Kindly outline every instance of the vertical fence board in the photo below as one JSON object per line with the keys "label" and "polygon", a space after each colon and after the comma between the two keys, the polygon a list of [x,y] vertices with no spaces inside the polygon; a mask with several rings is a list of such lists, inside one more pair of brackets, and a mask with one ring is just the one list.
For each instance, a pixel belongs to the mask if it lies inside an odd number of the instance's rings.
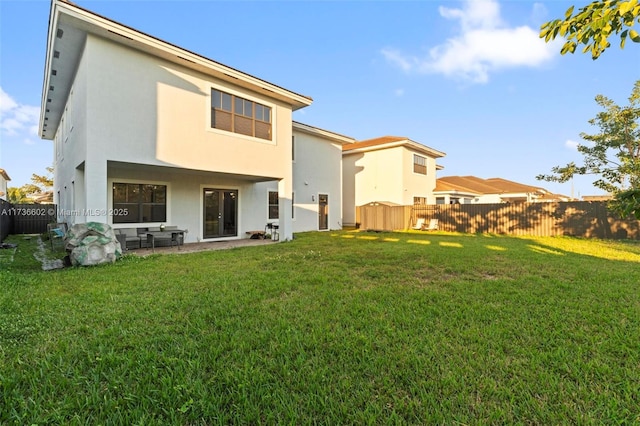
{"label": "vertical fence board", "polygon": [[13,233],[13,226],[14,220],[12,208],[13,206],[12,204],[0,198],[0,242],[4,241],[4,240],[9,234]]}
{"label": "vertical fence board", "polygon": [[13,234],[32,234],[43,233],[47,231],[47,223],[56,222],[56,205],[52,204],[17,204],[13,206],[15,214],[14,219]]}

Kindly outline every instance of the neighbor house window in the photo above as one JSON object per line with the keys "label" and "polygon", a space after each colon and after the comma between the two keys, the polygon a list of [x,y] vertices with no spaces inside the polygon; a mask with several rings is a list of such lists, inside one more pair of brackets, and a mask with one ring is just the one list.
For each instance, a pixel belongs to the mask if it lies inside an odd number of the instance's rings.
{"label": "neighbor house window", "polygon": [[424,174],[426,175],[427,173],[426,158],[422,156],[415,154],[414,155],[414,164],[413,169],[414,173]]}
{"label": "neighbor house window", "polygon": [[279,199],[278,192],[274,191],[269,191],[268,196],[268,219],[279,219]]}
{"label": "neighbor house window", "polygon": [[416,204],[423,205],[427,203],[427,201],[426,197],[415,197],[414,195],[413,200],[414,198],[414,204]]}
{"label": "neighbor house window", "polygon": [[167,190],[165,185],[121,183],[113,183],[113,206],[114,210],[113,223],[139,223],[162,222],[166,222],[166,201]]}
{"label": "neighbor house window", "polygon": [[218,129],[255,137],[268,140],[272,139],[271,135],[272,131],[271,122],[271,108],[267,106],[215,89],[211,89],[211,127]]}
{"label": "neighbor house window", "polygon": [[436,204],[442,205],[445,204],[445,197],[436,197]]}

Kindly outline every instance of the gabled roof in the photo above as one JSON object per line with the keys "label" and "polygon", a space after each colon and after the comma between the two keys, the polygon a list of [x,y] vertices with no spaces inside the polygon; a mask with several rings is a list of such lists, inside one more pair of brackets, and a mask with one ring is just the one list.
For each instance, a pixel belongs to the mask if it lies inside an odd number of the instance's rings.
{"label": "gabled roof", "polygon": [[451,176],[447,177],[436,178],[436,187],[433,192],[442,191],[448,191],[453,190],[477,194],[486,194],[497,193],[501,192],[494,187],[490,185],[483,179],[472,176]]}
{"label": "gabled roof", "polygon": [[312,104],[312,98],[288,90],[210,59],[124,25],[64,0],[52,0],[50,14],[43,84],[39,132],[42,139],[53,139],[61,118],[84,46],[88,33],[146,53],[247,89],[261,93],[290,105],[296,110]]}
{"label": "gabled roof", "polygon": [[[542,196],[553,195],[543,188],[524,184],[500,178],[496,178],[484,179],[473,176],[449,176],[436,179],[436,187],[434,192],[449,192],[454,191],[475,194],[502,194],[525,193],[536,193]],[[556,197],[564,197],[559,195]]]}
{"label": "gabled roof", "polygon": [[11,180],[7,173],[4,169],[0,168],[0,176],[2,176],[6,181],[10,181]]}
{"label": "gabled roof", "polygon": [[500,178],[490,178],[485,181],[492,186],[504,192],[536,192],[547,193],[548,191],[543,188],[527,185],[512,181]]}
{"label": "gabled roof", "polygon": [[406,137],[394,136],[384,136],[378,138],[370,139],[357,142],[349,145],[343,146],[343,154],[349,154],[357,152],[364,152],[392,148],[403,146],[431,157],[436,158],[445,157],[445,153],[434,149],[414,141]]}

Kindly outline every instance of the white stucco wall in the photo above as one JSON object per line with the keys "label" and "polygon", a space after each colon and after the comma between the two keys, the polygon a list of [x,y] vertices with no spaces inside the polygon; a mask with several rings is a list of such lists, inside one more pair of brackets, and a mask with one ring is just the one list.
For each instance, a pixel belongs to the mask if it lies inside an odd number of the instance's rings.
{"label": "white stucco wall", "polygon": [[293,222],[294,232],[300,232],[318,230],[318,199],[320,193],[328,195],[329,218],[328,225],[329,229],[341,229],[343,224],[342,211],[342,145],[316,135],[294,130],[296,155],[293,165],[293,175],[295,199],[295,217]]}
{"label": "white stucco wall", "polygon": [[84,54],[79,63],[74,82],[67,99],[67,103],[55,137],[51,142],[54,146],[53,153],[54,177],[54,201],[58,206],[58,220],[66,222],[71,225],[100,219],[83,213],[89,209],[86,203],[86,193],[91,193],[91,187],[86,185],[84,177],[84,166],[87,159],[87,84],[88,64]]}
{"label": "white stucco wall", "polygon": [[[292,163],[294,188],[293,193],[294,208],[292,224],[294,232],[319,231],[319,194],[328,194],[328,205],[329,211],[328,230],[342,229],[342,223],[342,149],[340,144],[316,135],[312,135],[294,129],[293,133],[295,140],[295,159]],[[268,192],[277,190],[277,185],[274,181],[256,185],[257,199],[263,199],[262,204],[259,208],[266,212],[268,207]],[[291,217],[292,211],[290,207],[286,208],[280,206],[279,213]]]}
{"label": "white stucco wall", "polygon": [[[116,165],[108,167],[109,173],[108,183],[110,187],[114,183],[145,183],[163,185],[167,185],[167,219],[165,223],[177,226],[181,229],[190,230],[185,236],[185,242],[209,241],[203,236],[203,199],[202,195],[205,188],[232,190],[238,190],[238,214],[237,221],[238,237],[224,237],[220,240],[229,239],[246,238],[245,231],[263,229],[265,225],[266,209],[264,215],[260,209],[267,204],[266,194],[262,198],[256,184],[227,176],[203,172],[197,173],[187,173],[159,168],[152,170],[138,171],[128,168],[121,168]],[[153,224],[147,225],[113,224],[113,228],[126,228],[134,226],[153,226]],[[112,205],[112,194],[109,192],[109,205]]]}
{"label": "white stucco wall", "polygon": [[[90,117],[92,136],[90,143],[93,149],[99,146],[108,146],[104,157],[114,161],[133,161],[143,164],[168,166],[199,170],[280,178],[286,178],[291,139],[291,108],[268,98],[165,61],[89,35],[87,44],[92,72],[89,77],[90,95]],[[210,128],[211,106],[210,94],[212,87],[272,107],[272,140],[268,141]]]}

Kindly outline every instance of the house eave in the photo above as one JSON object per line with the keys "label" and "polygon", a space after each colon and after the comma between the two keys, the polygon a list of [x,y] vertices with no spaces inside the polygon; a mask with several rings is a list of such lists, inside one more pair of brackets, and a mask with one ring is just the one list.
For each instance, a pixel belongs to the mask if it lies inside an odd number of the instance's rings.
{"label": "house eave", "polygon": [[292,121],[293,131],[299,131],[308,134],[331,140],[331,141],[339,143],[343,145],[346,144],[351,144],[355,142],[355,139],[351,137],[343,135],[323,129],[312,126],[300,122]]}
{"label": "house eave", "polygon": [[399,147],[406,147],[410,149],[434,158],[440,158],[445,156],[445,153],[407,139],[405,140],[390,142],[377,145],[363,147],[352,149],[348,148],[343,152],[343,156],[359,153],[368,152]]}

